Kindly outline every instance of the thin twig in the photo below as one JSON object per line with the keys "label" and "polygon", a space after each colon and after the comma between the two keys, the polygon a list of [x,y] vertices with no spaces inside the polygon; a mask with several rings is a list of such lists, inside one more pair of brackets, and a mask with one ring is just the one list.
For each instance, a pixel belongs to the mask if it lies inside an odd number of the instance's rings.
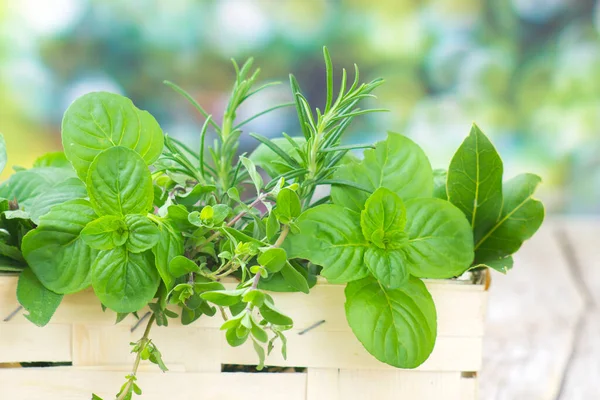
{"label": "thin twig", "polygon": [[23,308],[23,306],[19,305],[21,306],[19,306],[5,318],[4,317],[3,322],[7,322],[9,321],[20,312]]}

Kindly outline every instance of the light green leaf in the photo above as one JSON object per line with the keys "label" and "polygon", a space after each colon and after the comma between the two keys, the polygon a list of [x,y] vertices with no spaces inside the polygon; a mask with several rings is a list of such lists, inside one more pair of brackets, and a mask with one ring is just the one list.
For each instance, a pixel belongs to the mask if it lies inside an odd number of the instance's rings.
{"label": "light green leaf", "polygon": [[475,262],[485,264],[499,258],[503,258],[518,251],[524,241],[530,238],[542,224],[545,215],[543,204],[539,201],[533,198],[535,190],[541,181],[540,177],[533,174],[521,174],[506,182],[503,189],[504,199],[502,210],[500,217],[483,235],[475,244]]}
{"label": "light green leaf", "polygon": [[300,233],[294,234],[289,234],[284,243],[284,247],[289,258],[299,258],[308,260],[315,264],[323,267],[321,274],[332,283],[343,283],[363,278],[370,273],[364,264],[363,259],[364,252],[369,245],[364,238],[361,229],[358,214],[337,205],[325,204],[309,209],[300,215],[296,222]]}
{"label": "light green leaf", "polygon": [[68,161],[63,151],[58,152],[54,152],[48,153],[39,157],[34,161],[33,166],[34,168],[45,167],[50,167],[65,168],[73,170],[72,164]]}
{"label": "light green leaf", "polygon": [[137,214],[125,215],[125,220],[129,234],[126,246],[127,250],[132,253],[140,253],[154,247],[158,242],[161,236],[161,233],[158,227],[146,216]]}
{"label": "light green leaf", "polygon": [[439,198],[443,200],[448,200],[447,187],[447,171],[442,169],[433,169],[434,184],[433,197]]}
{"label": "light green leaf", "polygon": [[222,290],[208,291],[201,294],[201,298],[205,300],[213,303],[220,306],[231,306],[240,302],[244,293],[245,293],[246,289],[237,289],[235,290]]}
{"label": "light green leaf", "polygon": [[45,167],[19,171],[14,174],[6,181],[0,184],[0,197],[11,200],[16,199],[20,207],[28,209],[39,195],[43,194],[51,188],[67,179],[75,176],[74,171],[65,168]]}
{"label": "light green leaf", "polygon": [[[347,180],[373,191],[381,187],[385,187],[395,193],[404,200],[419,197],[431,197],[433,189],[433,178],[431,166],[427,157],[421,148],[411,140],[399,134],[389,133],[388,138],[384,141],[376,143],[375,149],[364,150],[364,160],[358,163],[354,162],[348,163],[338,169],[334,175],[334,179]],[[332,187],[331,194],[334,203],[358,212],[362,210],[369,194],[363,191],[346,186],[338,185]]]}
{"label": "light green leaf", "polygon": [[127,242],[129,234],[127,225],[121,216],[106,215],[94,220],[87,224],[81,232],[81,237],[89,247],[98,250],[109,250],[121,246]]}
{"label": "light green leaf", "polygon": [[173,287],[174,281],[174,277],[169,270],[169,265],[172,259],[177,256],[183,255],[184,247],[183,237],[180,232],[175,229],[168,221],[162,221],[158,226],[160,233],[160,237],[158,242],[152,250],[155,258],[156,267],[168,291]]}
{"label": "light green leaf", "polygon": [[368,198],[365,204],[365,208],[361,213],[361,228],[365,238],[379,248],[388,249],[398,248],[406,243],[406,236],[403,231],[406,223],[406,211],[403,203],[399,196],[393,192],[385,188],[379,188]]}
{"label": "light green leaf", "polygon": [[19,277],[17,288],[17,298],[19,302],[29,313],[24,316],[38,326],[45,326],[50,320],[62,300],[63,295],[55,293],[43,286],[30,268],[25,268]]}
{"label": "light green leaf", "polygon": [[28,209],[31,219],[34,223],[39,224],[40,217],[48,213],[52,207],[70,200],[81,199],[87,197],[87,191],[83,182],[77,178],[69,178],[44,191],[31,201]]}
{"label": "light green leaf", "polygon": [[285,250],[281,248],[270,248],[258,256],[257,260],[259,264],[263,266],[271,273],[279,272],[283,267],[287,260],[287,255]]}
{"label": "light green leaf", "polygon": [[246,169],[256,189],[258,195],[260,195],[260,192],[263,186],[263,181],[261,175],[257,172],[256,167],[253,162],[249,159],[245,157],[239,157],[242,163]]}
{"label": "light green leaf", "polygon": [[421,280],[411,277],[405,285],[397,289],[385,289],[376,280],[369,278],[349,283],[345,290],[346,300],[345,307],[347,320],[352,330],[367,351],[380,361],[399,368],[415,368],[422,364],[430,355],[434,346],[437,332],[436,311],[432,297]]}
{"label": "light green leaf", "polygon": [[197,264],[193,261],[182,255],[172,258],[169,264],[169,271],[172,276],[176,278],[186,275],[193,272],[199,272],[199,268]]}
{"label": "light green leaf", "polygon": [[498,220],[502,207],[502,182],[503,166],[502,161],[493,145],[477,126],[473,125],[469,135],[461,145],[451,160],[447,178],[447,193],[449,201],[459,208],[466,216],[473,229],[474,239],[477,243],[494,224]]}
{"label": "light green leaf", "polygon": [[366,250],[364,257],[365,264],[374,277],[383,285],[387,288],[394,289],[403,286],[407,280],[409,276],[407,269],[407,263],[404,259],[400,250],[388,250],[376,247],[371,247]]}
{"label": "light green leaf", "polygon": [[469,269],[474,258],[472,232],[468,222],[460,210],[448,202],[440,199],[430,198],[428,199],[414,199],[406,201],[407,222],[405,230],[409,238],[408,244],[402,248],[403,257],[406,261],[410,274],[422,278],[444,279],[460,275]]}
{"label": "light green leaf", "polygon": [[97,218],[89,202],[85,200],[80,199],[69,201],[53,207],[49,213],[40,218],[40,224],[36,229],[31,231],[23,238],[22,247],[23,255],[31,268],[44,286],[57,293],[63,294],[77,292],[87,287],[91,282],[91,265],[97,254],[96,250],[91,249],[81,238],[80,233],[87,224]]}
{"label": "light green leaf", "polygon": [[280,226],[279,222],[276,217],[275,213],[271,212],[270,212],[267,218],[266,223],[266,231],[267,241],[275,240],[274,239],[275,235],[279,232],[280,228]]}
{"label": "light green leaf", "polygon": [[277,207],[273,210],[281,223],[287,224],[295,218],[299,216],[301,212],[301,205],[300,200],[297,194],[293,190],[286,188],[282,188],[279,192],[277,196]]}
{"label": "light green leaf", "polygon": [[92,285],[97,296],[104,305],[113,310],[121,313],[138,311],[153,299],[159,285],[159,276],[152,260],[152,254],[148,252],[135,254],[128,252],[123,246],[110,250],[100,252],[92,267]]}
{"label": "light green leaf", "polygon": [[154,194],[150,172],[143,159],[132,150],[125,147],[118,146],[109,148],[98,155],[90,166],[87,181],[87,186],[91,202],[98,215],[146,214],[151,208]]}
{"label": "light green leaf", "polygon": [[258,309],[263,318],[269,322],[275,325],[279,325],[284,326],[293,325],[293,320],[278,309],[276,307],[270,295],[266,295],[262,306]]}
{"label": "light green leaf", "polygon": [[128,98],[115,94],[104,92],[93,92],[80,97],[71,104],[64,115],[62,123],[62,141],[66,157],[70,160],[78,175],[83,181],[87,180],[88,171],[95,157],[102,151],[115,146],[122,146],[133,150],[142,157],[146,164],[150,164],[160,157],[163,147],[164,137],[161,129],[157,122],[148,112],[137,109]]}

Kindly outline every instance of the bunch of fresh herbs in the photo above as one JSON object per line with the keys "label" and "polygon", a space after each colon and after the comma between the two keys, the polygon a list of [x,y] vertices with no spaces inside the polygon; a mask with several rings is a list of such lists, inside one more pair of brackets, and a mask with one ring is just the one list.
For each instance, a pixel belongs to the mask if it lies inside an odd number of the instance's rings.
{"label": "bunch of fresh herbs", "polygon": [[[348,85],[345,69],[336,96],[331,58],[325,48],[327,92],[324,109],[312,108],[292,75],[290,79],[294,103],[279,105],[240,123],[236,117],[238,108],[256,93],[272,85],[256,86],[259,70],[252,70],[252,59],[239,67],[234,61],[235,79],[230,100],[219,124],[186,91],[171,83],[166,83],[190,101],[206,120],[200,130],[200,149],[193,149],[164,133],[154,117],[122,96],[101,91],[80,96],[65,112],[62,127],[63,152],[41,156],[31,169],[19,169],[0,186],[0,271],[20,273],[17,296],[32,322],[41,326],[47,324],[65,295],[92,288],[103,307],[117,312],[117,321],[148,306],[152,312],[141,340],[131,345],[137,360],[116,398],[120,400],[142,393],[135,380],[140,360],[150,360],[166,371],[160,352],[150,338],[152,324],[167,325],[170,318],[180,317],[183,324],[190,324],[202,316],[224,318],[222,329],[231,347],[252,341],[261,367],[278,340],[285,356],[286,334],[294,321],[275,305],[269,291],[297,291],[308,293],[319,274],[332,283],[345,284],[347,321],[358,339],[374,357],[397,368],[415,368],[426,360],[434,347],[437,331],[436,308],[422,278],[446,279],[459,276],[466,271],[487,266],[505,272],[512,267],[512,255],[539,227],[544,217],[543,205],[532,197],[541,178],[527,173],[503,182],[503,163],[490,141],[475,125],[456,153],[447,171],[433,171],[426,155],[418,145],[403,135],[391,133],[382,142],[354,146],[342,145],[344,133],[355,117],[378,110],[359,107],[383,81],[360,82],[358,67],[353,82]],[[238,155],[239,139],[247,122],[273,109],[295,105],[301,136],[272,139],[250,133],[261,145],[249,156]],[[330,195],[316,199],[315,192],[319,186],[331,187]],[[227,289],[221,282],[227,276],[237,279],[236,289]],[[350,151],[365,148],[362,161]],[[7,164],[3,142],[0,165]]]}

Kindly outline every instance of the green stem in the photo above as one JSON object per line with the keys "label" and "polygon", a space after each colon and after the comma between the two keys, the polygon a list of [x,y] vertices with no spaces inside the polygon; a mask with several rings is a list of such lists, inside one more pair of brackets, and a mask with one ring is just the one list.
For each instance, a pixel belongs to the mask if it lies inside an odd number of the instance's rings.
{"label": "green stem", "polygon": [[134,382],[134,377],[136,377],[137,371],[139,367],[141,360],[141,354],[148,342],[148,337],[152,326],[156,318],[155,314],[153,313],[150,318],[147,324],[143,335],[140,341],[143,344],[140,347],[133,365],[132,372],[128,381],[126,385],[120,393],[116,400],[124,400],[127,396],[130,391],[132,386]]}

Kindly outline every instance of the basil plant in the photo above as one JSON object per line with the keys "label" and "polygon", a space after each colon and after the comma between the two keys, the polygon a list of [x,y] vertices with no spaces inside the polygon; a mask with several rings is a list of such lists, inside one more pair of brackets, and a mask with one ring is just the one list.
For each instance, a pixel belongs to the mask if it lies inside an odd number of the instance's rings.
{"label": "basil plant", "polygon": [[[544,217],[543,205],[532,197],[541,178],[527,173],[503,182],[503,162],[486,136],[475,125],[445,171],[433,170],[423,150],[409,138],[390,132],[385,140],[372,144],[342,146],[343,134],[356,116],[381,110],[359,107],[383,81],[360,82],[357,67],[353,82],[347,82],[345,69],[336,96],[330,56],[324,49],[327,87],[324,109],[312,108],[291,75],[292,103],[279,105],[241,122],[235,117],[240,104],[271,84],[256,87],[258,70],[252,70],[252,59],[239,67],[234,61],[235,82],[222,120],[216,121],[179,86],[165,82],[192,103],[205,120],[200,130],[200,148],[194,149],[164,133],[154,117],[121,95],[103,92],[89,93],[77,99],[65,112],[62,124],[63,152],[41,156],[30,170],[20,168],[0,186],[0,271],[20,273],[16,296],[33,324],[46,325],[65,295],[92,288],[103,308],[116,312],[118,321],[147,307],[152,311],[142,338],[132,346],[137,360],[116,397],[126,400],[141,392],[135,381],[140,359],[150,360],[166,371],[160,352],[149,338],[152,324],[167,325],[171,317],[189,325],[202,316],[222,318],[224,335],[231,347],[252,341],[261,367],[277,342],[285,355],[285,334],[294,321],[276,306],[270,292],[309,292],[319,274],[334,284],[345,285],[345,311],[350,328],[367,350],[380,361],[401,368],[416,368],[428,358],[436,342],[436,307],[422,279],[450,279],[469,271],[490,267],[505,273],[512,265],[511,255],[538,229]],[[270,139],[250,132],[260,145],[251,155],[238,155],[239,139],[249,121],[279,107],[296,107],[300,135]],[[238,282],[234,290],[221,284],[225,276]],[[315,192],[320,186],[331,187],[329,195],[318,197]],[[1,165],[7,164],[2,142]],[[352,153],[364,148],[362,160]]]}

